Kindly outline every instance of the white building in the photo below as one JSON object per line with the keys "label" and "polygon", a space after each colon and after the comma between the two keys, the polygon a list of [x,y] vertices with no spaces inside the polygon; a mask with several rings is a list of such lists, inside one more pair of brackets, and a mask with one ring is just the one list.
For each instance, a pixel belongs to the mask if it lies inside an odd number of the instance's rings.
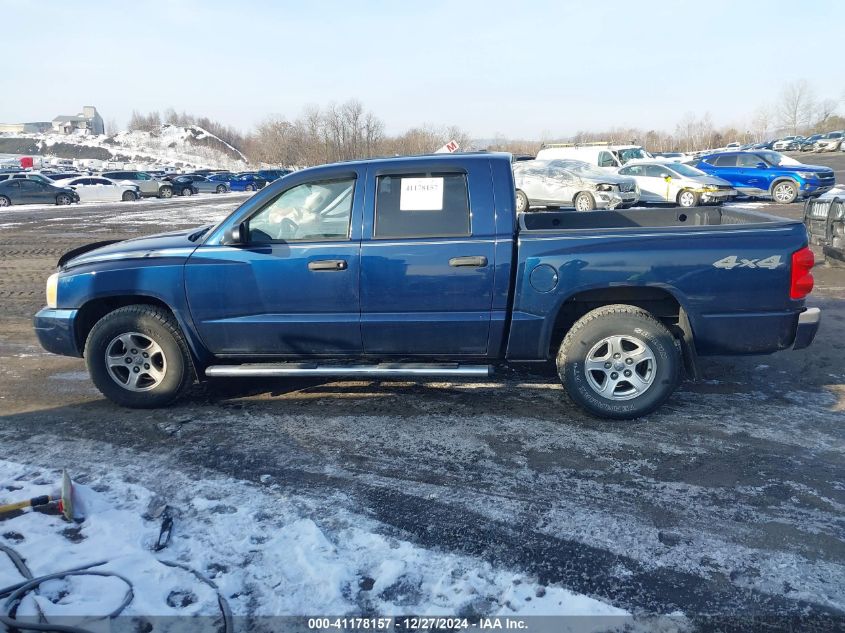
{"label": "white building", "polygon": [[94,106],[84,106],[82,112],[76,115],[60,115],[53,119],[52,124],[53,131],[64,134],[99,135],[105,133],[103,120]]}

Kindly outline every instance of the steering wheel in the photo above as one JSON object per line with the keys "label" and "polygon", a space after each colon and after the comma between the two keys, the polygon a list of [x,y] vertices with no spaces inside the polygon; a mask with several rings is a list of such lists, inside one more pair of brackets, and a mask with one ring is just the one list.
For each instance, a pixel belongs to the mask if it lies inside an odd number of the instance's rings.
{"label": "steering wheel", "polygon": [[299,225],[288,217],[286,217],[281,220],[279,224],[278,239],[288,240],[295,238],[299,227]]}

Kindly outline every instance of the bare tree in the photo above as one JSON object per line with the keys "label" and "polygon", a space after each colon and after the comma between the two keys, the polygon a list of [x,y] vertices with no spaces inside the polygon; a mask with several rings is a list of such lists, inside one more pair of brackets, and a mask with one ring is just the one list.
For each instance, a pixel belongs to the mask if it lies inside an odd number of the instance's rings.
{"label": "bare tree", "polygon": [[769,107],[765,106],[760,106],[755,112],[752,119],[752,132],[757,143],[758,142],[763,142],[768,138],[772,125],[772,113]]}
{"label": "bare tree", "polygon": [[823,99],[817,103],[815,108],[813,125],[814,129],[823,129],[826,125],[831,117],[835,114],[839,104],[839,101],[832,99]]}
{"label": "bare tree", "polygon": [[782,90],[779,101],[776,107],[776,113],[778,124],[792,135],[796,135],[811,123],[812,116],[815,108],[813,92],[806,80],[799,80],[787,84]]}

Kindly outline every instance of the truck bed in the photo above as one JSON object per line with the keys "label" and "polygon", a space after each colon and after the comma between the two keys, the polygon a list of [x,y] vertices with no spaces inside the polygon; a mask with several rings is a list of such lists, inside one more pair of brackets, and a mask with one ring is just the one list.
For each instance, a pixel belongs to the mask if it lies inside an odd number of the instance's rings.
{"label": "truck bed", "polygon": [[788,224],[798,222],[762,213],[727,207],[697,207],[692,209],[672,208],[658,208],[594,211],[588,212],[565,211],[549,212],[533,212],[520,215],[519,232],[527,231],[532,232],[572,230],[639,228],[668,228],[702,226],[747,225],[781,223]]}
{"label": "truck bed", "polygon": [[581,212],[570,211],[521,214],[517,237],[517,268],[512,322],[508,346],[508,358],[530,359],[549,355],[554,330],[565,330],[569,323],[559,316],[553,324],[547,315],[583,312],[587,307],[612,302],[635,304],[657,314],[682,310],[689,319],[699,355],[768,353],[791,347],[804,300],[790,300],[790,273],[792,254],[808,244],[806,230],[802,222],[730,207],[699,207],[691,209],[659,208]]}

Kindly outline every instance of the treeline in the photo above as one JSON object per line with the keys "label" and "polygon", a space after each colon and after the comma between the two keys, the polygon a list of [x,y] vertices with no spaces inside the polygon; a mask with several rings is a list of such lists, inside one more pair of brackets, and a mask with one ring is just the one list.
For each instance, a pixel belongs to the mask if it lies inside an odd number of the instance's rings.
{"label": "treeline", "polygon": [[774,102],[760,106],[743,120],[732,125],[716,126],[710,114],[698,115],[691,112],[686,113],[676,125],[673,132],[635,128],[612,128],[603,132],[581,131],[565,140],[575,142],[585,142],[603,140],[612,140],[618,143],[633,141],[644,146],[651,151],[686,151],[722,147],[731,142],[749,143],[760,142],[787,135],[809,135],[845,129],[845,118],[836,112],[845,97],[845,91],[840,98],[819,98],[806,80],[798,80],[785,85]]}
{"label": "treeline", "polygon": [[764,105],[733,125],[716,127],[709,114],[686,113],[672,131],[617,126],[603,131],[584,130],[570,136],[555,138],[548,134],[539,139],[516,140],[500,136],[490,141],[473,142],[465,131],[456,126],[420,125],[397,135],[386,134],[384,121],[355,98],[340,104],[306,107],[298,117],[270,116],[246,134],[214,120],[168,109],[162,114],[154,112],[145,115],[133,110],[129,130],[157,130],[163,123],[200,126],[243,153],[253,163],[292,166],[303,166],[377,156],[409,155],[432,152],[454,138],[463,149],[488,149],[523,154],[536,154],[543,143],[607,141],[640,144],[652,151],[685,151],[721,147],[731,142],[758,142],[785,135],[821,133],[845,128],[845,118],[836,112],[845,95],[839,98],[817,98],[808,82],[801,80],[786,84],[774,103]]}
{"label": "treeline", "polygon": [[359,100],[353,99],[341,104],[331,104],[325,107],[309,106],[294,121],[280,116],[270,117],[263,122],[247,137],[244,152],[254,162],[288,165],[310,165],[377,156],[405,155],[432,152],[453,139],[466,148],[470,142],[467,133],[454,126],[418,126],[396,136],[386,135],[384,122],[371,111],[366,110]]}
{"label": "treeline", "polygon": [[182,126],[196,125],[207,130],[246,155],[250,162],[290,166],[303,166],[378,156],[387,156],[429,153],[441,147],[451,140],[456,140],[462,148],[470,148],[470,139],[466,132],[455,126],[442,126],[424,125],[412,128],[398,135],[386,135],[384,121],[365,108],[360,101],[353,99],[343,103],[306,107],[298,118],[290,120],[282,116],[270,116],[248,134],[243,134],[232,128],[211,119],[169,109],[162,114],[156,111],[144,114],[133,110],[128,130],[156,131],[163,123]]}

